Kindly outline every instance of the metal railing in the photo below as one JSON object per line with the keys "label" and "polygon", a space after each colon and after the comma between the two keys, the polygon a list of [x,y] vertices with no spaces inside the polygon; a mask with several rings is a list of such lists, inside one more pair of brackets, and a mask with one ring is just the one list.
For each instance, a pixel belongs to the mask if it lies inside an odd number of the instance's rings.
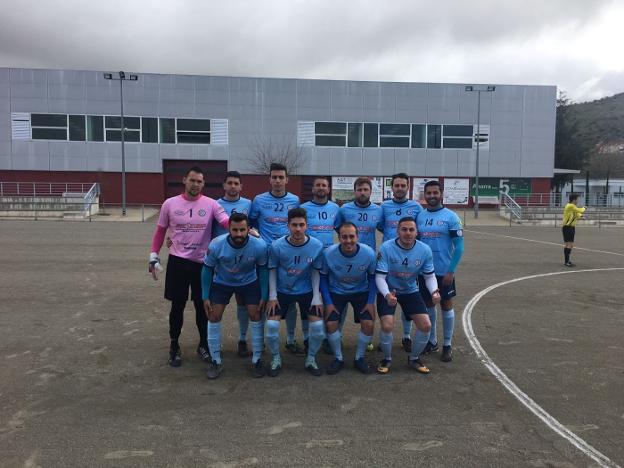
{"label": "metal railing", "polygon": [[86,216],[92,214],[92,206],[99,196],[100,192],[100,188],[98,183],[94,183],[90,189],[85,195],[84,197],[83,210],[83,214]]}
{"label": "metal railing", "polygon": [[69,192],[74,193],[88,193],[94,184],[93,182],[81,183],[37,182],[12,182],[0,181],[0,196],[23,196],[27,197],[46,196],[61,196],[65,193]]}
{"label": "metal railing", "polygon": [[[509,194],[521,207],[564,207],[568,200],[567,195],[562,196],[562,193],[551,192],[547,193],[537,193],[527,194],[510,192]],[[614,192],[609,194],[591,193],[587,199],[583,192],[574,192],[579,194],[578,206],[599,207],[607,207],[624,208],[624,192]]]}
{"label": "metal railing", "polygon": [[518,221],[522,221],[522,208],[512,197],[505,193],[501,192],[500,201],[500,206],[504,208],[505,212],[509,214],[510,218],[510,222],[512,217],[517,219]]}

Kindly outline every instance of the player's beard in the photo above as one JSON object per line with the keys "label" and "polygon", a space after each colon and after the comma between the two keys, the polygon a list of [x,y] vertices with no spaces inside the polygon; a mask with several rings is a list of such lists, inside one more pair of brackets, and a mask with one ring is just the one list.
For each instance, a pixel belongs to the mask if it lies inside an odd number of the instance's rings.
{"label": "player's beard", "polygon": [[[441,202],[441,198],[439,197],[425,197],[428,205],[433,208],[439,206]],[[433,201],[433,205],[432,203]]]}
{"label": "player's beard", "polygon": [[239,246],[244,244],[247,237],[248,236],[232,236],[232,241],[235,245]]}
{"label": "player's beard", "polygon": [[357,203],[362,206],[367,205],[370,201],[370,197],[361,196],[356,198]]}

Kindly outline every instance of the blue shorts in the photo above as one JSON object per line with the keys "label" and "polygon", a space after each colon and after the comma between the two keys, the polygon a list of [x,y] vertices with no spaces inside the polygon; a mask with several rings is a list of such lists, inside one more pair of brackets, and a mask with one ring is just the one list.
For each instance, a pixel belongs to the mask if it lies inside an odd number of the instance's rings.
{"label": "blue shorts", "polygon": [[[406,320],[411,320],[411,315],[418,314],[427,314],[426,306],[419,292],[407,294],[397,294],[397,298],[398,302],[401,306],[403,315]],[[379,294],[377,296],[377,310],[380,317],[387,315],[394,315],[396,306],[393,307],[389,306],[385,298]]]}
{"label": "blue shorts", "polygon": [[296,295],[286,294],[278,292],[277,297],[280,307],[276,311],[275,315],[279,316],[282,319],[284,319],[291,304],[298,304],[300,313],[301,320],[308,320],[308,314],[319,315],[310,311],[313,296],[312,292]]}
{"label": "blue shorts", "polygon": [[[449,287],[443,286],[443,280],[444,276],[435,275],[438,283],[438,287],[440,291],[440,295],[442,300],[450,300],[456,296],[455,278]],[[426,286],[425,280],[423,276],[419,276],[418,279],[419,289],[423,298],[425,302],[431,301],[431,296]]]}
{"label": "blue shorts", "polygon": [[327,322],[332,321],[341,321],[342,314],[346,314],[346,310],[348,303],[351,303],[354,313],[354,322],[359,324],[361,320],[373,320],[369,312],[362,312],[367,303],[369,293],[366,291],[364,292],[345,295],[340,294],[330,293],[332,301],[337,311],[332,313],[326,320]]}
{"label": "blue shorts", "polygon": [[214,282],[211,287],[209,297],[211,303],[227,305],[230,301],[232,294],[239,294],[246,305],[258,305],[260,301],[261,297],[259,282],[257,280],[246,285],[238,286],[234,286],[226,285]]}

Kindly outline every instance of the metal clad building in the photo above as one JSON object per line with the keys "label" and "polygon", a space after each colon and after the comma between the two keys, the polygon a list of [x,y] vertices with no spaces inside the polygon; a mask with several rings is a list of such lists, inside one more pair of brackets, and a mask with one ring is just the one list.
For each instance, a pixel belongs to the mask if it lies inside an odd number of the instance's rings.
{"label": "metal clad building", "polygon": [[[163,176],[169,161],[214,161],[215,171],[237,170],[244,174],[252,173],[248,160],[254,140],[291,141],[303,149],[306,161],[299,174],[388,176],[396,172],[425,177],[475,177],[476,148],[475,133],[481,134],[479,177],[551,179],[554,165],[556,87],[496,85],[495,92],[481,93],[480,129],[477,133],[477,93],[466,92],[464,84],[406,83],[139,74],[137,81],[125,81],[123,86],[126,133],[125,156],[127,173],[164,199]],[[49,179],[63,181],[78,172],[84,180],[98,173],[118,177],[121,166],[119,81],[106,80],[101,71],[46,70],[1,68],[0,73],[0,180],[36,180]],[[143,202],[137,192],[128,201]]]}

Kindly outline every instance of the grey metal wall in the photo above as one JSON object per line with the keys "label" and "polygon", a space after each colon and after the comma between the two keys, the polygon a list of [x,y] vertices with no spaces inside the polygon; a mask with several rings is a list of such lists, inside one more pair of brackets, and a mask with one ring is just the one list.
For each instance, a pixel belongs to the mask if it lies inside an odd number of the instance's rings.
{"label": "grey metal wall", "polygon": [[[228,160],[229,168],[246,173],[251,171],[247,162],[253,140],[271,138],[275,141],[296,140],[297,121],[331,121],[450,124],[477,124],[477,93],[466,93],[463,84],[402,83],[279,79],[139,74],[139,81],[124,83],[124,112],[131,116],[229,119],[229,146],[180,144],[126,143],[126,169],[132,172],[162,172],[162,159]],[[121,171],[121,154],[119,142],[76,142],[11,140],[11,112],[21,112],[119,115],[119,81],[104,80],[102,72],[91,71],[14,69],[0,69],[0,169],[35,170]],[[553,177],[556,87],[552,86],[523,86],[497,85],[495,93],[481,93],[481,124],[490,124],[490,150],[482,150],[480,156],[480,177]],[[366,175],[386,175],[403,171],[415,176],[475,176],[475,150],[384,148],[341,148],[307,147],[303,174]]]}

